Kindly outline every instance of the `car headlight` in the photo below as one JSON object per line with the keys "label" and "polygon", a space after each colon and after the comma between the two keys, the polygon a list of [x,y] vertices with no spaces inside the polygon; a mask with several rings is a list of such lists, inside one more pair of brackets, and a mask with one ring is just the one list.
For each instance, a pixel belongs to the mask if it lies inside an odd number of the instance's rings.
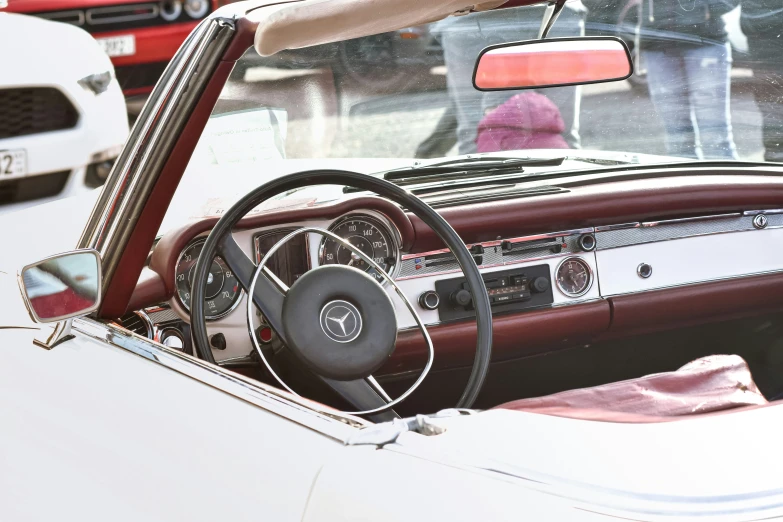
{"label": "car headlight", "polygon": [[184,0],[184,9],[187,15],[195,19],[199,19],[204,17],[207,13],[209,9],[209,0]]}
{"label": "car headlight", "polygon": [[165,0],[160,2],[160,16],[166,21],[171,22],[177,20],[180,16],[182,12],[182,4],[181,0]]}
{"label": "car headlight", "polygon": [[106,71],[104,72],[90,75],[78,81],[81,86],[97,95],[106,91],[111,83],[112,77],[111,71]]}

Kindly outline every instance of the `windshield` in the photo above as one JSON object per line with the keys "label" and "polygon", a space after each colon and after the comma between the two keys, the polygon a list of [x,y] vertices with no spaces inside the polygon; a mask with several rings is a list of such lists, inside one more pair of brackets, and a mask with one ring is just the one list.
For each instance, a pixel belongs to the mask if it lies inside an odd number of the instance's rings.
{"label": "windshield", "polygon": [[252,48],[237,63],[208,124],[189,169],[198,186],[215,169],[220,170],[218,187],[236,186],[226,180],[248,175],[248,184],[236,189],[237,195],[270,177],[309,168],[336,167],[371,173],[409,166],[418,160],[438,160],[464,154],[500,153],[504,156],[541,158],[566,157],[573,160],[540,169],[573,173],[601,165],[673,163],[687,161],[777,161],[783,154],[783,116],[776,103],[780,91],[775,54],[781,46],[778,29],[783,15],[775,0],[744,1],[742,14],[735,0],[570,0],[549,34],[550,38],[592,35],[620,37],[631,50],[637,72],[627,80],[602,84],[519,91],[479,92],[473,87],[472,76],[479,52],[489,45],[537,38],[545,8],[538,6],[499,9],[450,18],[432,24],[374,36],[260,57]]}

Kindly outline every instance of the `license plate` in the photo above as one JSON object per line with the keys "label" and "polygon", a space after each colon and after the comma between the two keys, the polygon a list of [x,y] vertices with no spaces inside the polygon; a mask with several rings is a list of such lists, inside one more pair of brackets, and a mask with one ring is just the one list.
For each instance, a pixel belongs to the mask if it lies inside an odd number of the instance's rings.
{"label": "license plate", "polygon": [[101,46],[106,54],[111,57],[129,56],[135,54],[136,49],[135,44],[135,35],[124,35],[120,36],[103,38],[98,38],[97,41]]}
{"label": "license plate", "polygon": [[0,150],[0,180],[10,178],[21,177],[27,175],[27,161],[26,150],[22,149],[15,149],[13,150]]}

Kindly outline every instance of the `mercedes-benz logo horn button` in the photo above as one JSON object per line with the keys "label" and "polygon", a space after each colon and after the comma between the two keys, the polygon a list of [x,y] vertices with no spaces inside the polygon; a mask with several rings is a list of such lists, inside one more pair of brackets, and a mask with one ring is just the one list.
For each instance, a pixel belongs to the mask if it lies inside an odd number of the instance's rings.
{"label": "mercedes-benz logo horn button", "polygon": [[362,328],[362,319],[358,309],[349,302],[341,300],[336,300],[328,303],[323,307],[320,316],[320,322],[323,332],[332,340],[339,343],[348,343],[354,340],[360,335]]}

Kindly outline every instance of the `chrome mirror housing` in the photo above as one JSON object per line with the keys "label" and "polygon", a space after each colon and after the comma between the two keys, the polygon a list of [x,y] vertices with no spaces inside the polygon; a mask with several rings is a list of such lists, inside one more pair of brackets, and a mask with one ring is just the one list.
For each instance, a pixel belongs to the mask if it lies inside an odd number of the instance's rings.
{"label": "chrome mirror housing", "polygon": [[98,309],[101,299],[101,261],[99,253],[92,249],[84,249],[56,255],[26,266],[19,272],[18,279],[25,303],[32,318],[36,323],[52,323],[86,315]]}

